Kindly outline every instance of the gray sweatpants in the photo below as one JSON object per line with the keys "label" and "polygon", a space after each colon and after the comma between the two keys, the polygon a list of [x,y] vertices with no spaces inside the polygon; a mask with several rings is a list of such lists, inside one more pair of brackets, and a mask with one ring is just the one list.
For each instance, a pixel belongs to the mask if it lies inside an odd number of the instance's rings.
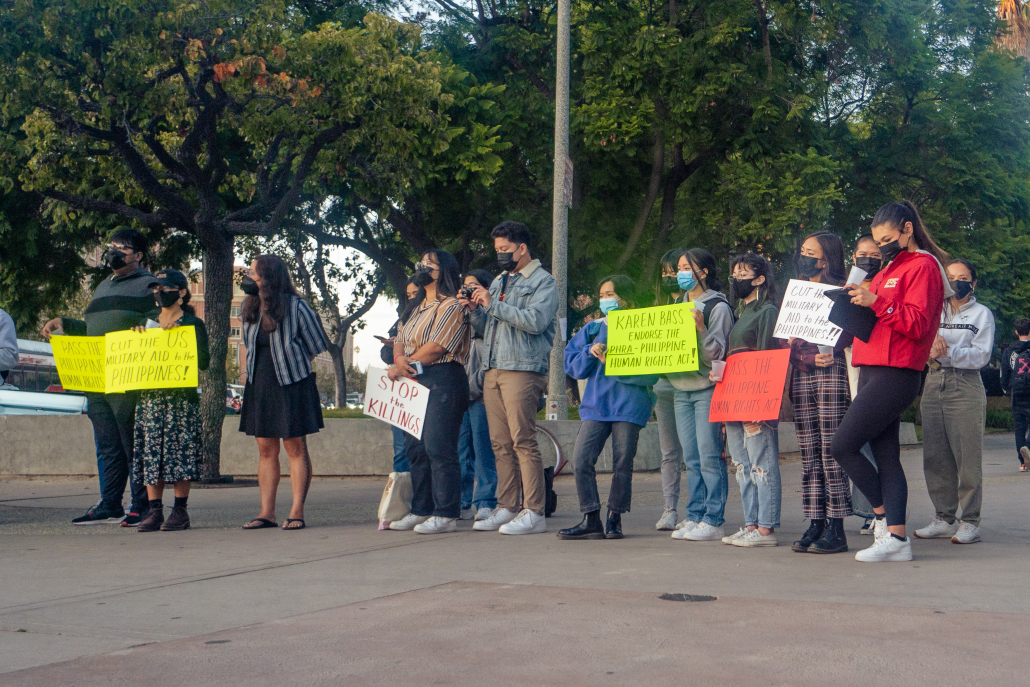
{"label": "gray sweatpants", "polygon": [[680,493],[680,485],[684,462],[675,415],[674,400],[675,388],[663,378],[653,387],[657,397],[656,411],[659,445],[662,456],[661,465],[661,475],[665,509],[677,510]]}
{"label": "gray sweatpants", "polygon": [[979,371],[950,368],[930,371],[926,379],[921,402],[924,450],[924,472],[928,490],[938,517],[950,523],[955,522],[961,507],[961,521],[979,525],[982,500],[982,450],[986,413],[986,394]]}

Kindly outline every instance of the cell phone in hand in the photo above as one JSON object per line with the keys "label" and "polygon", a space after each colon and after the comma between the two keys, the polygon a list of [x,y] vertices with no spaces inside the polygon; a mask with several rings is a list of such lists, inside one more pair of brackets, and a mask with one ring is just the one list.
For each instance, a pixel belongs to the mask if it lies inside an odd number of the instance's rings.
{"label": "cell phone in hand", "polygon": [[377,335],[373,335],[376,339],[383,343],[385,343],[390,340],[389,339],[388,337],[384,337]]}
{"label": "cell phone in hand", "polygon": [[424,371],[422,363],[419,361],[409,361],[409,365],[415,370],[415,375],[418,376],[422,375]]}

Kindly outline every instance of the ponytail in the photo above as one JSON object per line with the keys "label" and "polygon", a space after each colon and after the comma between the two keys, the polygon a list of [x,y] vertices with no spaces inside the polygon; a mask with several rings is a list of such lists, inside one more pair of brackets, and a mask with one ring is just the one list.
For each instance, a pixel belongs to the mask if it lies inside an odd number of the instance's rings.
{"label": "ponytail", "polygon": [[918,247],[935,257],[942,267],[949,262],[949,255],[937,245],[926,229],[914,204],[907,200],[901,200],[884,205],[878,209],[873,218],[871,226],[886,224],[901,231],[907,221],[913,224],[913,237]]}

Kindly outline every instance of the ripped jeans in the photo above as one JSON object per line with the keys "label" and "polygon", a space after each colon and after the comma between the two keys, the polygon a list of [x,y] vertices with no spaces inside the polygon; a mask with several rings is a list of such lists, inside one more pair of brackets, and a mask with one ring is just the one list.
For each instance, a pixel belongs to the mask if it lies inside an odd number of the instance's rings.
{"label": "ripped jeans", "polygon": [[759,526],[772,529],[780,526],[781,482],[778,458],[778,430],[765,422],[761,423],[759,432],[749,436],[741,422],[726,422],[727,442],[733,462],[737,468],[736,477],[740,489],[744,514],[745,526]]}

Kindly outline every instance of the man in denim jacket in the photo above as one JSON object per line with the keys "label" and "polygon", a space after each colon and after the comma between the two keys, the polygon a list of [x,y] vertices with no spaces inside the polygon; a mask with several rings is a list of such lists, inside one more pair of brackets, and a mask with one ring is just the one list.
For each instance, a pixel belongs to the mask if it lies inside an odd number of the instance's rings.
{"label": "man in denim jacket", "polygon": [[[485,341],[483,396],[498,475],[497,508],[491,516],[474,524],[474,529],[481,531],[499,531],[503,534],[527,534],[544,532],[546,528],[544,516],[545,496],[543,467],[536,436],[536,416],[539,398],[547,384],[550,355],[557,327],[557,294],[555,281],[530,254],[531,240],[528,227],[521,223],[506,220],[491,231],[502,272],[487,290],[479,286],[469,301],[459,297],[459,301],[470,308],[472,325]],[[523,510],[517,514],[520,488],[523,495]]]}

